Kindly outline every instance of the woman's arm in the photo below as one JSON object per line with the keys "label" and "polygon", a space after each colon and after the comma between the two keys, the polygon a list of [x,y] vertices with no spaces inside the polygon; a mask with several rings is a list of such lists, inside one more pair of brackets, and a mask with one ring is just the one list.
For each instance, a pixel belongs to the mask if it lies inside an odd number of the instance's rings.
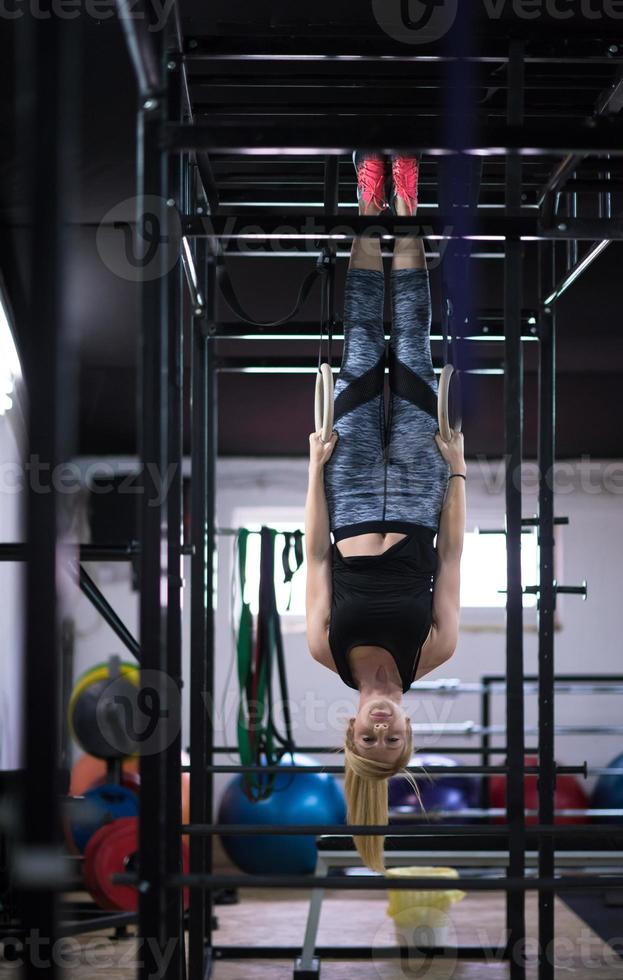
{"label": "woman's arm", "polygon": [[333,433],[329,443],[323,444],[318,433],[311,433],[310,438],[310,453],[309,474],[305,513],[305,544],[307,576],[306,581],[306,621],[308,645],[313,658],[328,668],[335,670],[328,642],[328,632],[332,595],[331,546],[328,509],[324,487],[324,465],[330,457],[337,440],[337,434]]}
{"label": "woman's arm", "polygon": [[[458,476],[449,480],[441,516],[437,541],[438,568],[434,586],[431,631],[423,647],[416,675],[417,679],[448,660],[454,653],[458,640],[460,601],[460,564],[465,528],[465,480]],[[461,433],[454,433],[451,442],[447,444],[437,435],[437,442],[442,454],[449,464],[451,474],[466,474],[463,447],[463,437]]]}

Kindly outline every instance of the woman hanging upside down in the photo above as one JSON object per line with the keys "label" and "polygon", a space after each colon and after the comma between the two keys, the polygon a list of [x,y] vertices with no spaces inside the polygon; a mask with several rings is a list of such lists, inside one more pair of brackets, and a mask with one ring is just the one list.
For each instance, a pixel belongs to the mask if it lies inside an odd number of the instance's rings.
{"label": "woman hanging upside down", "polygon": [[[360,693],[357,715],[349,720],[345,741],[345,784],[350,824],[386,824],[388,820],[387,778],[404,770],[413,753],[411,722],[401,703],[412,682],[449,660],[457,644],[459,616],[459,570],[465,523],[465,466],[462,435],[456,432],[446,444],[437,432],[437,387],[430,351],[431,304],[424,246],[418,237],[396,239],[391,276],[392,328],[388,353],[390,399],[385,417],[384,275],[379,238],[362,236],[353,242],[344,300],[344,354],[335,386],[334,431],[329,442],[323,443],[318,432],[311,434],[305,541],[307,565],[307,638],[312,657]],[[354,154],[360,215],[378,215],[388,206],[385,195],[391,168],[391,202],[398,216],[413,215],[417,206],[418,161],[415,156],[386,157],[371,152]],[[354,840],[365,863],[376,871],[384,868],[382,837],[358,837]]]}

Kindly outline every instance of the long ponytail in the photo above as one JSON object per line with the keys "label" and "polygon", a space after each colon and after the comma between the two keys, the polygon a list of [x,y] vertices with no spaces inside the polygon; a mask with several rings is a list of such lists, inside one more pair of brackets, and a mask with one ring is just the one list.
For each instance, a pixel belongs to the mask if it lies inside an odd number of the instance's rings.
{"label": "long ponytail", "polygon": [[[347,802],[347,820],[349,824],[360,825],[388,825],[388,788],[387,779],[402,772],[413,785],[417,794],[417,787],[412,776],[405,771],[413,753],[412,731],[410,724],[407,720],[405,745],[398,759],[392,764],[385,763],[362,757],[356,753],[354,741],[354,719],[350,720],[346,733],[344,753],[345,757],[345,790]],[[380,872],[384,871],[384,838],[380,836],[355,836],[354,840],[357,850],[365,865],[372,870]]]}

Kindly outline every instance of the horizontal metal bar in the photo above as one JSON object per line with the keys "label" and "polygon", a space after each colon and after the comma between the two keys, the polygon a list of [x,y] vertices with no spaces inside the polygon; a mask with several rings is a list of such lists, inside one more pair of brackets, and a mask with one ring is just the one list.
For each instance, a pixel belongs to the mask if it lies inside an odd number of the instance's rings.
{"label": "horizontal metal bar", "polygon": [[[343,890],[418,890],[435,891],[448,889],[449,885],[468,891],[505,891],[512,892],[548,890],[559,892],[575,890],[599,890],[623,887],[623,876],[604,875],[569,876],[549,878],[512,878],[500,876],[495,878],[461,877],[457,879],[417,877],[392,877],[365,875],[344,877],[332,875],[324,877],[309,876],[227,875],[192,874],[171,875],[169,879],[172,886],[201,887],[212,891],[228,888],[265,888]],[[113,875],[113,882],[133,884],[138,883],[138,876],[127,874]]]}
{"label": "horizontal metal bar", "polygon": [[[554,678],[556,683],[592,684],[609,683],[623,684],[623,674],[607,674],[603,673],[595,674],[575,674],[561,673]],[[484,684],[493,685],[504,681],[504,675],[494,674],[496,675],[482,675],[482,681]],[[525,681],[538,683],[538,676],[533,674],[525,675]]]}
{"label": "horizontal metal bar", "polygon": [[560,219],[552,228],[544,229],[540,226],[535,212],[528,209],[528,213],[519,217],[479,212],[471,216],[452,212],[446,215],[434,214],[423,219],[388,215],[371,216],[309,215],[305,217],[286,213],[279,215],[259,213],[251,218],[247,215],[211,216],[186,215],[181,218],[184,235],[191,237],[205,237],[236,241],[273,241],[290,243],[300,240],[310,242],[310,249],[317,248],[314,243],[326,240],[348,242],[363,234],[390,239],[411,236],[437,242],[460,238],[476,241],[504,241],[508,238],[518,238],[526,243],[542,240],[594,240],[619,240],[623,238],[623,219]]}
{"label": "horizontal metal bar", "polygon": [[[89,916],[78,920],[62,919],[59,923],[59,936],[75,936],[104,929],[116,929],[135,924],[138,920],[138,914],[134,912],[102,912],[98,914],[94,906]],[[62,911],[71,913],[71,908]]]}
{"label": "horizontal metal bar", "polygon": [[[420,692],[435,693],[442,695],[451,695],[463,693],[506,693],[506,685],[502,682],[487,684],[479,682],[462,682],[454,678],[444,679],[433,681],[416,681],[409,690],[416,693]],[[623,694],[623,683],[614,686],[611,682],[585,684],[562,682],[555,682],[553,689],[555,694]],[[534,682],[524,682],[523,687],[524,694],[538,694],[538,684]]]}
{"label": "horizontal metal bar", "polygon": [[[269,374],[267,373],[316,374],[318,370],[317,361],[313,356],[284,357],[255,355],[246,355],[242,352],[235,356],[221,356],[215,359],[216,369],[220,372]],[[462,370],[463,375],[500,375],[504,373],[502,361],[498,364],[475,368],[466,368]],[[435,368],[437,374],[441,373],[442,366],[440,362]],[[336,365],[333,368],[334,374],[338,372],[340,366]],[[385,374],[389,374],[389,368],[385,367]]]}
{"label": "horizontal metal bar", "polygon": [[[80,562],[97,561],[129,561],[140,555],[140,547],[138,543],[133,541],[125,545],[108,545],[63,543],[59,544],[59,551],[65,551],[69,557],[75,557],[78,552]],[[18,561],[27,560],[28,556],[27,550],[28,546],[24,543],[0,543],[0,561]],[[184,545],[181,550],[182,555],[192,555],[194,548],[190,545]]]}
{"label": "horizontal metal bar", "polygon": [[[301,766],[279,765],[270,766],[252,765],[232,765],[215,765],[206,767],[208,771],[219,774],[240,773],[277,773],[289,775],[299,773],[304,774],[317,773],[344,774],[344,766],[334,765]],[[415,774],[438,775],[446,776],[463,775],[467,776],[508,774],[508,766],[500,765],[458,765],[450,767],[441,765],[419,766],[407,766],[404,770]],[[585,765],[578,766],[556,766],[556,772],[560,774],[570,774],[583,775],[585,771]],[[527,774],[538,774],[540,770],[539,765],[528,765],[522,770]],[[191,772],[191,766],[183,766],[182,771]]]}
{"label": "horizontal metal bar", "polygon": [[[587,595],[587,583],[585,582],[577,586],[559,585],[554,581],[553,589],[555,593],[560,594]],[[524,586],[522,590],[525,594],[531,594],[538,595],[541,590],[541,586],[538,584]]]}
{"label": "horizontal metal bar", "polygon": [[[412,725],[413,732],[419,734],[434,734],[441,737],[449,735],[459,736],[505,735],[507,730],[505,725],[495,725],[483,726],[470,720],[462,722],[452,723],[424,723]],[[557,725],[555,729],[555,734],[562,735],[580,735],[590,734],[598,735],[623,734],[623,725]],[[523,729],[525,735],[539,735],[538,727],[527,727]]]}
{"label": "horizontal metal bar", "polygon": [[162,131],[162,148],[168,151],[200,149],[218,153],[230,153],[243,155],[303,153],[307,155],[349,154],[354,146],[367,145],[387,154],[405,149],[413,149],[435,155],[456,152],[493,156],[505,155],[510,152],[527,156],[555,154],[562,151],[568,154],[609,153],[615,156],[623,155],[623,128],[620,122],[609,117],[589,120],[582,123],[561,123],[556,126],[532,123],[523,127],[498,124],[480,127],[476,137],[468,145],[460,139],[461,127],[453,127],[447,117],[432,125],[425,125],[410,114],[388,116],[362,112],[360,116],[332,114],[300,117],[267,114],[260,123],[257,117],[231,115],[212,118],[209,123],[184,124],[168,123]]}
{"label": "horizontal metal bar", "polygon": [[[540,526],[541,520],[538,514],[531,517],[526,517],[521,519],[522,526],[535,527]],[[566,516],[560,516],[558,517],[554,517],[553,521],[554,525],[561,526],[569,524],[569,518]]]}
{"label": "horizontal metal bar", "polygon": [[[317,340],[319,333],[318,323],[314,321],[294,321],[276,332],[275,328],[247,324],[241,321],[231,322],[222,322],[213,323],[214,331],[211,335],[218,339],[240,339]],[[468,317],[466,322],[462,327],[462,339],[471,342],[503,342],[504,316],[501,311],[476,312]],[[535,311],[526,311],[522,314],[523,340],[535,341],[537,316]],[[431,325],[430,341],[434,343],[443,341],[441,322],[434,321]],[[335,321],[332,336],[335,341],[344,339],[343,322],[339,319]],[[386,339],[391,335],[391,320],[384,324]]]}
{"label": "horizontal metal bar", "polygon": [[[392,837],[425,837],[429,834],[476,838],[491,835],[498,837],[506,837],[510,834],[507,827],[500,825],[490,826],[467,824],[459,824],[445,827],[436,825],[425,831],[419,823],[403,825],[347,825],[342,824],[328,825],[280,825],[277,832],[281,836],[326,836],[343,838],[347,840],[360,835]],[[275,825],[251,824],[185,824],[180,828],[183,834],[202,836],[272,836],[277,831]],[[585,836],[595,838],[595,824],[584,825],[536,825],[529,828],[530,834],[535,838],[550,836],[560,839]]]}
{"label": "horizontal metal bar", "polygon": [[[392,33],[384,32],[378,23],[357,25],[351,22],[340,24],[333,18],[325,25],[307,23],[303,31],[300,23],[276,23],[272,16],[263,23],[257,21],[237,24],[226,32],[218,30],[208,36],[191,36],[185,42],[185,57],[194,60],[212,60],[216,58],[251,60],[257,58],[315,59],[326,61],[357,59],[389,59],[412,63],[423,62],[428,68],[432,62],[456,60],[458,55],[474,62],[507,62],[509,55],[509,36],[524,38],[528,43],[526,61],[564,62],[571,57],[602,56],[611,63],[620,41],[620,19],[603,16],[599,23],[599,37],[588,36],[586,19],[579,14],[562,20],[542,10],[538,18],[480,16],[474,23],[469,39],[450,27],[440,38],[431,37],[423,44],[408,46],[415,31],[404,24],[398,38]],[[394,19],[393,28],[398,31],[401,23]]]}
{"label": "horizontal metal bar", "polygon": [[[307,241],[302,248],[295,241],[288,244],[287,249],[271,248],[267,250],[260,250],[252,245],[246,245],[242,239],[236,242],[235,251],[231,247],[223,250],[226,258],[255,259],[264,260],[268,258],[305,259],[317,258],[321,253],[320,248],[309,248]],[[469,260],[478,260],[495,261],[504,259],[504,251],[494,251],[497,243],[493,242],[490,249],[484,250],[477,249],[470,252]],[[389,242],[381,241],[380,245],[383,256],[394,254]],[[427,259],[433,259],[442,257],[437,249],[425,247]],[[337,259],[350,260],[350,251],[337,249],[335,254]]]}
{"label": "horizontal metal bar", "polygon": [[[478,755],[482,756],[497,755],[506,755],[507,747],[503,745],[499,746],[452,746],[444,745],[444,753],[451,755]],[[303,754],[322,755],[327,754],[335,756],[335,746],[297,746],[297,751]],[[238,754],[239,750],[237,746],[218,746],[213,749],[214,754]],[[538,746],[525,749],[526,755],[538,755]],[[431,750],[428,748],[421,748],[422,752]],[[623,693],[622,687],[620,693]]]}
{"label": "horizontal metal bar", "polygon": [[[413,948],[409,949],[409,961],[421,956],[428,958],[434,949],[435,959],[480,959],[500,961],[510,958],[506,947],[498,946],[449,945],[442,947],[421,946],[421,952]],[[340,946],[314,946],[314,956],[322,960],[354,960],[401,959],[406,956],[404,950],[396,945],[390,947]],[[215,946],[212,950],[214,960],[281,959],[291,960],[301,955],[301,947],[266,946],[262,945],[246,946]]]}

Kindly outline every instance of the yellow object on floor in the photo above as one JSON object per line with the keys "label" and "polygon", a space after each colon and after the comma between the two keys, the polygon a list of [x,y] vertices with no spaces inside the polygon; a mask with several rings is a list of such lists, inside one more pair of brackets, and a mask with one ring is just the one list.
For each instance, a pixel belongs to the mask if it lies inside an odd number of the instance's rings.
{"label": "yellow object on floor", "polygon": [[[447,941],[449,918],[448,912],[454,903],[464,898],[466,893],[458,889],[416,890],[388,890],[389,903],[387,913],[394,921],[398,942],[438,946],[444,945]],[[442,877],[450,879],[458,879],[458,873],[454,868],[440,867],[406,867],[389,869],[385,874],[389,877]]]}

